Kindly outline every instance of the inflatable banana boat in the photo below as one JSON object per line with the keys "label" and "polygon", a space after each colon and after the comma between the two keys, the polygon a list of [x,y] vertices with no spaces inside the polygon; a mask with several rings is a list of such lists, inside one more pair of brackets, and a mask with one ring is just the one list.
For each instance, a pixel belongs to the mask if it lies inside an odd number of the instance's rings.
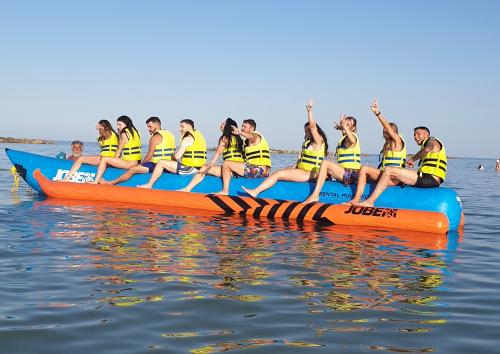
{"label": "inflatable banana boat", "polygon": [[[174,191],[187,185],[192,177],[165,173],[156,182],[154,190],[144,190],[134,187],[149,180],[150,174],[136,175],[118,186],[96,185],[83,182],[92,181],[96,172],[96,166],[83,165],[78,173],[73,176],[72,183],[57,182],[65,177],[72,165],[72,161],[64,160],[10,149],[6,149],[6,153],[20,175],[33,189],[50,197],[90,200],[111,201],[203,209],[213,211],[242,213],[260,216],[305,220],[326,221],[340,225],[360,225],[441,233],[458,230],[463,224],[463,214],[459,197],[452,189],[444,187],[423,189],[410,187],[390,187],[381,196],[374,207],[359,207],[339,205],[351,199],[356,186],[345,186],[340,183],[331,181],[326,182],[321,194],[319,203],[304,204],[300,203],[313,191],[314,183],[278,182],[275,186],[261,194],[261,198],[249,198],[240,187],[244,185],[252,189],[262,182],[262,179],[233,178],[229,196],[225,197],[210,194],[221,189],[221,179],[209,175],[190,193]],[[122,174],[124,170],[108,168],[103,178],[111,180]],[[372,191],[374,185],[367,185],[363,199]],[[76,187],[75,183],[83,183]]]}

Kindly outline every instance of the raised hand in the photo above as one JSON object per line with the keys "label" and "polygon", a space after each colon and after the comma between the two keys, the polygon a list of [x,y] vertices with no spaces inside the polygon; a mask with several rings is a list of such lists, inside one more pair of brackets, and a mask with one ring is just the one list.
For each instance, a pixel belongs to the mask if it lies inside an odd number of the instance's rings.
{"label": "raised hand", "polygon": [[313,106],[313,102],[314,103],[312,98],[310,99],[309,99],[306,105],[306,108],[308,112],[312,111]]}
{"label": "raised hand", "polygon": [[373,113],[376,115],[380,114],[379,106],[378,104],[378,100],[375,98],[371,106],[370,107]]}
{"label": "raised hand", "polygon": [[236,135],[240,135],[240,131],[237,127],[233,126],[231,126],[232,130],[232,134]]}

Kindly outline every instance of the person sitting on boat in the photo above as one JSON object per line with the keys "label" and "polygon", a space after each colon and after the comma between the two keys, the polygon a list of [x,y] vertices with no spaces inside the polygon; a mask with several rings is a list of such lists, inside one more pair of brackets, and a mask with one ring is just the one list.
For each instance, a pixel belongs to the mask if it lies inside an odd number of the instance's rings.
{"label": "person sitting on boat", "polygon": [[129,180],[133,175],[137,174],[152,173],[159,160],[171,160],[173,156],[176,147],[175,136],[167,130],[161,128],[161,120],[157,117],[151,117],[146,120],[147,129],[151,136],[149,142],[149,149],[141,164],[134,165],[123,174],[114,180],[106,181],[102,178],[100,180],[100,184],[117,184]]}
{"label": "person sitting on boat", "polygon": [[221,177],[222,166],[215,164],[222,153],[223,160],[226,161],[244,162],[243,153],[243,141],[240,135],[233,134],[233,127],[239,128],[237,124],[232,118],[228,118],[223,122],[221,123],[220,128],[222,134],[219,139],[218,146],[212,159],[199,170],[186,187],[178,190],[188,192],[190,191],[203,180],[206,174],[212,175],[217,177]]}
{"label": "person sitting on boat", "polygon": [[241,130],[233,126],[233,134],[244,137],[245,141],[244,153],[245,161],[231,161],[227,160],[223,162],[221,170],[223,189],[215,194],[224,195],[229,194],[229,188],[231,179],[233,173],[247,178],[253,178],[268,177],[271,169],[271,158],[268,143],[262,134],[256,131],[256,122],[252,119],[247,119],[243,121]]}
{"label": "person sitting on boat", "polygon": [[74,140],[71,144],[71,150],[72,154],[70,156],[66,157],[67,160],[71,160],[76,161],[81,155],[82,157],[83,147],[83,142],[82,142],[78,140]]}
{"label": "person sitting on boat", "polygon": [[280,180],[298,182],[306,182],[316,178],[322,162],[327,155],[328,145],[326,136],[323,130],[316,123],[313,116],[313,108],[311,99],[306,106],[308,121],[304,126],[305,135],[301,153],[297,162],[294,166],[279,170],[273,173],[262,182],[256,189],[241,188],[255,198],[260,193],[270,188]]}
{"label": "person sitting on boat", "polygon": [[414,129],[414,138],[417,144],[421,146],[421,150],[407,160],[406,165],[411,168],[414,167],[416,161],[420,160],[419,167],[417,171],[400,167],[386,167],[380,177],[375,188],[369,197],[365,201],[355,204],[361,206],[373,206],[376,200],[389,185],[402,183],[408,185],[420,188],[427,188],[438,187],[445,180],[447,168],[447,158],[445,148],[440,140],[431,136],[428,127],[420,126]]}
{"label": "person sitting on boat", "polygon": [[69,181],[72,176],[77,172],[83,163],[95,166],[99,165],[99,163],[102,157],[109,157],[118,156],[116,153],[118,146],[118,135],[108,120],[100,120],[96,126],[96,130],[98,130],[99,134],[97,141],[100,146],[100,154],[96,156],[94,155],[90,156],[86,156],[82,155],[76,159],[67,175],[65,176],[64,181]]}
{"label": "person sitting on boat", "polygon": [[142,188],[147,188],[151,189],[164,170],[171,173],[180,174],[184,175],[197,173],[202,166],[206,163],[207,153],[207,148],[205,139],[201,132],[194,128],[194,122],[190,119],[184,119],[180,121],[180,130],[181,140],[179,148],[175,152],[172,160],[159,160],[156,165],[152,173],[150,180],[146,184],[136,186]]}
{"label": "person sitting on boat", "polygon": [[334,179],[341,182],[345,185],[348,185],[356,182],[359,168],[361,167],[361,153],[359,139],[356,133],[357,129],[357,121],[354,117],[341,114],[339,123],[334,125],[336,129],[342,132],[342,136],[337,145],[336,152],[337,162],[330,161],[325,159],[321,164],[317,178],[317,182],[314,190],[310,196],[303,202],[306,203],[318,201],[320,192],[327,178],[330,176]]}
{"label": "person sitting on boat", "polygon": [[[363,193],[368,179],[372,181],[377,181],[385,168],[390,166],[395,167],[405,167],[405,163],[407,152],[404,140],[398,132],[398,126],[394,123],[389,123],[381,113],[376,98],[370,108],[383,126],[383,136],[385,140],[382,150],[380,153],[381,161],[378,168],[370,167],[372,166],[362,165],[359,172],[356,192],[352,200],[346,204],[354,204],[359,202]],[[392,180],[388,185],[395,185]]]}
{"label": "person sitting on boat", "polygon": [[110,166],[122,169],[128,169],[140,163],[141,159],[141,137],[139,132],[134,125],[131,119],[127,116],[120,116],[117,120],[117,126],[119,134],[118,148],[117,149],[114,157],[104,157],[100,160],[94,183],[100,183],[100,180],[108,166]]}

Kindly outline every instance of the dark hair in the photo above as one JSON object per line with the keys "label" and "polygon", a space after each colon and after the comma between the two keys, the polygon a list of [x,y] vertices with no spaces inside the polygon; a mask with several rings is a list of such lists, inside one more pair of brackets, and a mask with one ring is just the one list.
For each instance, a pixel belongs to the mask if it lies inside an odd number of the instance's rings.
{"label": "dark hair", "polygon": [[126,126],[124,130],[127,129],[130,133],[133,138],[134,134],[134,131],[139,135],[138,131],[133,124],[132,119],[127,116],[123,115],[119,117],[118,116],[117,121],[120,121],[126,125],[124,126]]}
{"label": "dark hair", "polygon": [[256,122],[252,119],[245,119],[244,121],[243,119],[243,124],[246,124],[244,123],[248,124],[254,128],[255,131],[256,127]]}
{"label": "dark hair", "polygon": [[353,124],[352,124],[355,132],[357,129],[357,122],[356,118],[351,116],[347,116],[345,119],[351,120]]}
{"label": "dark hair", "polygon": [[151,122],[156,123],[161,125],[161,122],[159,118],[155,116],[153,116],[151,117],[146,120],[146,124],[150,123]]}
{"label": "dark hair", "polygon": [[84,145],[83,142],[82,142],[79,140],[75,140],[71,142],[71,145],[79,145],[83,146]]}
{"label": "dark hair", "polygon": [[[322,138],[324,142],[325,146],[324,145],[325,156],[328,155],[328,144],[326,135],[319,125],[316,124],[316,129],[317,127],[318,132]],[[306,133],[304,137],[304,141],[309,139],[312,137]],[[309,122],[307,122],[306,124],[305,122],[304,128],[309,127]]]}
{"label": "dark hair", "polygon": [[117,132],[115,131],[113,127],[109,121],[104,119],[104,120],[97,121],[99,125],[103,126],[105,132],[111,132],[118,136]]}
{"label": "dark hair", "polygon": [[430,136],[430,132],[428,128],[424,126],[419,126],[417,127],[416,128],[415,126],[414,131],[418,130],[422,130],[426,131]]}
{"label": "dark hair", "polygon": [[219,143],[225,137],[227,140],[227,146],[229,147],[230,143],[233,136],[236,138],[237,146],[237,150],[241,153],[243,153],[243,141],[240,135],[234,135],[232,132],[232,128],[233,126],[237,128],[238,127],[237,122],[230,118],[227,118],[225,122],[225,123],[222,134],[219,139]]}
{"label": "dark hair", "polygon": [[193,120],[189,119],[184,119],[180,121],[180,123],[184,123],[190,125],[192,128],[193,130],[195,127]]}

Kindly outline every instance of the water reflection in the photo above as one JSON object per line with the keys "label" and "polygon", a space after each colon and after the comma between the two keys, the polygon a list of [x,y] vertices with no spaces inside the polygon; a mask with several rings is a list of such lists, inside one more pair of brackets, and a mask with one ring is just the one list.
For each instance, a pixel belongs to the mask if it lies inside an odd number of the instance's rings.
{"label": "water reflection", "polygon": [[[58,212],[68,219],[48,226],[50,237],[87,245],[84,252],[72,256],[72,267],[86,269],[87,280],[93,283],[97,309],[107,306],[115,309],[162,302],[166,317],[190,319],[191,327],[198,328],[192,313],[203,308],[202,314],[217,316],[229,305],[241,318],[280,323],[291,315],[299,323],[306,321],[311,324],[301,338],[279,337],[279,332],[260,338],[241,338],[239,322],[232,322],[219,329],[157,333],[165,340],[181,341],[198,338],[197,346],[191,348],[193,352],[207,353],[263,346],[297,346],[308,347],[323,346],[337,333],[358,333],[396,331],[405,335],[424,334],[447,322],[441,311],[439,289],[446,280],[447,265],[460,239],[459,234],[443,235],[331,226],[275,220],[256,219],[234,215],[220,215],[194,210],[153,209],[149,207],[130,209],[111,203],[87,203],[48,200],[35,203],[35,208],[45,213]],[[382,345],[374,338],[364,347],[374,350],[396,350]],[[424,352],[434,347],[416,348]],[[403,351],[410,348],[396,347]]]}

